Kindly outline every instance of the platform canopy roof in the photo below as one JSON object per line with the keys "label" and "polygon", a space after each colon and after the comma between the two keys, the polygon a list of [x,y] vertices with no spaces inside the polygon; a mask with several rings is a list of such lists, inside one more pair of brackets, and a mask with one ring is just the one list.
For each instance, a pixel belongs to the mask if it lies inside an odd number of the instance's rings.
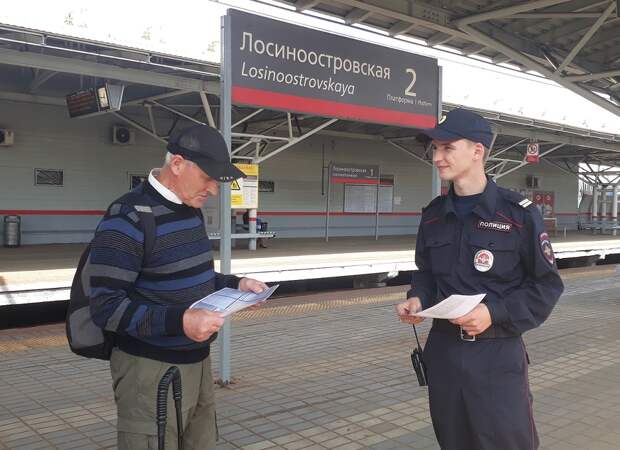
{"label": "platform canopy roof", "polygon": [[369,27],[382,34],[416,39],[431,47],[447,48],[468,56],[484,57],[496,64],[511,64],[524,70],[536,72],[586,98],[620,117],[620,0],[541,0],[519,1],[461,0],[420,1],[414,0],[281,0],[268,4],[280,3],[300,11],[312,11],[353,26]]}
{"label": "platform canopy roof", "polygon": [[[368,1],[346,0],[282,2],[336,17],[351,24],[356,23],[425,40],[430,45],[451,46],[466,54],[487,56],[498,64],[508,62],[532,69],[585,96],[618,116],[620,109],[612,97],[618,94],[620,74],[596,75],[620,66],[620,31],[615,2],[601,1],[461,2],[442,1],[439,7],[402,0]],[[153,115],[168,115],[173,126],[184,121],[208,122],[217,126],[219,98],[219,67],[216,63],[14,26],[0,25],[0,99],[64,105],[64,95],[104,81],[118,81],[126,86],[123,109],[115,114],[122,120],[163,142],[172,128],[155,129]],[[620,135],[612,130],[606,132],[511,114],[480,106],[478,111],[491,120],[497,135],[488,170],[499,177],[521,168],[526,144],[533,140],[540,142],[544,161],[592,183],[598,182],[595,173],[603,166],[620,166]],[[416,139],[416,130],[342,120],[326,122],[325,118],[233,106],[233,151],[235,157],[261,162],[315,133],[340,137],[371,139],[386,142],[398,150],[430,165],[429,154]],[[589,163],[592,167],[590,179],[578,174],[581,163]],[[483,45],[479,37],[472,38],[470,32],[494,37]],[[572,41],[580,42],[579,33],[584,37],[593,34],[584,44],[569,46]],[[445,111],[455,107],[456,103],[444,103]],[[592,91],[609,94],[609,101]],[[465,18],[467,33],[460,28]],[[605,19],[593,30],[598,18]],[[519,52],[508,51],[507,43]],[[501,37],[503,43],[490,45]],[[599,39],[601,35],[607,36],[604,42]],[[554,65],[562,70],[551,70]]]}

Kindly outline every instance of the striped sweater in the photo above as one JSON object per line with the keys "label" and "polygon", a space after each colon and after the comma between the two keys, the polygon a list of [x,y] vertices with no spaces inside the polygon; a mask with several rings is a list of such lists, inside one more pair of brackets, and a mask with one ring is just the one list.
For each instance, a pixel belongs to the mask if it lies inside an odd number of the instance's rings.
{"label": "striped sweater", "polygon": [[[170,363],[191,363],[201,361],[209,355],[209,342],[197,343],[184,336],[182,320],[184,311],[195,301],[223,287],[238,287],[239,277],[215,273],[212,252],[200,210],[168,201],[146,181],[141,187],[140,203],[131,204],[123,196],[111,204],[96,230],[91,246],[89,263],[85,268],[90,283],[91,313],[96,325],[116,334],[116,346],[128,353]],[[156,235],[153,251],[148,260],[144,260],[144,227],[135,209],[135,205],[150,206],[155,219]]]}

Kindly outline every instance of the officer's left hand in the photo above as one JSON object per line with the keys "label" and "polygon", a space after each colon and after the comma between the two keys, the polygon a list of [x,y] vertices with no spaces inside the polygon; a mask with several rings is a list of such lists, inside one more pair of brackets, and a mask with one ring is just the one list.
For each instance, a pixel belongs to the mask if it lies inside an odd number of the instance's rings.
{"label": "officer's left hand", "polygon": [[260,293],[269,288],[264,282],[255,279],[247,278],[242,278],[239,283],[238,289],[245,292],[249,292]]}
{"label": "officer's left hand", "polygon": [[490,313],[486,305],[481,303],[476,306],[472,311],[467,314],[456,319],[449,320],[452,323],[461,326],[463,330],[467,332],[468,335],[474,336],[480,334],[491,326],[492,322]]}

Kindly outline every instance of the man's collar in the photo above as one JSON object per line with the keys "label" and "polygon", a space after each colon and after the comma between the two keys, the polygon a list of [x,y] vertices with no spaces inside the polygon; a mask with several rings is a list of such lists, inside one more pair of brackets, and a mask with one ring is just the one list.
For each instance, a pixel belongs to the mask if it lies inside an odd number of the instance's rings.
{"label": "man's collar", "polygon": [[[487,183],[478,202],[472,211],[480,217],[486,220],[492,219],[495,215],[497,199],[497,186],[494,181],[487,177]],[[442,215],[445,216],[450,213],[456,214],[454,206],[454,186],[451,185],[448,193],[443,203]]]}
{"label": "man's collar", "polygon": [[149,175],[148,180],[155,190],[160,194],[167,200],[176,204],[181,204],[183,203],[176,194],[169,189],[160,182],[155,176],[159,175],[160,169],[156,168],[157,169],[152,169]]}

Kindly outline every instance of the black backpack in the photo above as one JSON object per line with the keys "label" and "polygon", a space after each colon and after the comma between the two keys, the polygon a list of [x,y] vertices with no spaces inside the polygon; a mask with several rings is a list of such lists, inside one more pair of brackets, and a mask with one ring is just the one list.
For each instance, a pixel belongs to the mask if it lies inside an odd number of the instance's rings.
{"label": "black backpack", "polygon": [[[90,262],[90,243],[82,254],[72,283],[66,318],[66,334],[70,348],[75,354],[89,358],[94,358],[104,360],[109,360],[115,343],[115,333],[101,329],[92,320],[90,309],[90,299],[89,295],[90,285],[88,274],[84,269]],[[116,202],[130,205],[136,210],[144,229],[144,254],[143,261],[147,260],[153,252],[156,234],[156,226],[154,217],[150,206],[142,206],[135,204],[142,201],[143,186],[141,185],[122,197]]]}

